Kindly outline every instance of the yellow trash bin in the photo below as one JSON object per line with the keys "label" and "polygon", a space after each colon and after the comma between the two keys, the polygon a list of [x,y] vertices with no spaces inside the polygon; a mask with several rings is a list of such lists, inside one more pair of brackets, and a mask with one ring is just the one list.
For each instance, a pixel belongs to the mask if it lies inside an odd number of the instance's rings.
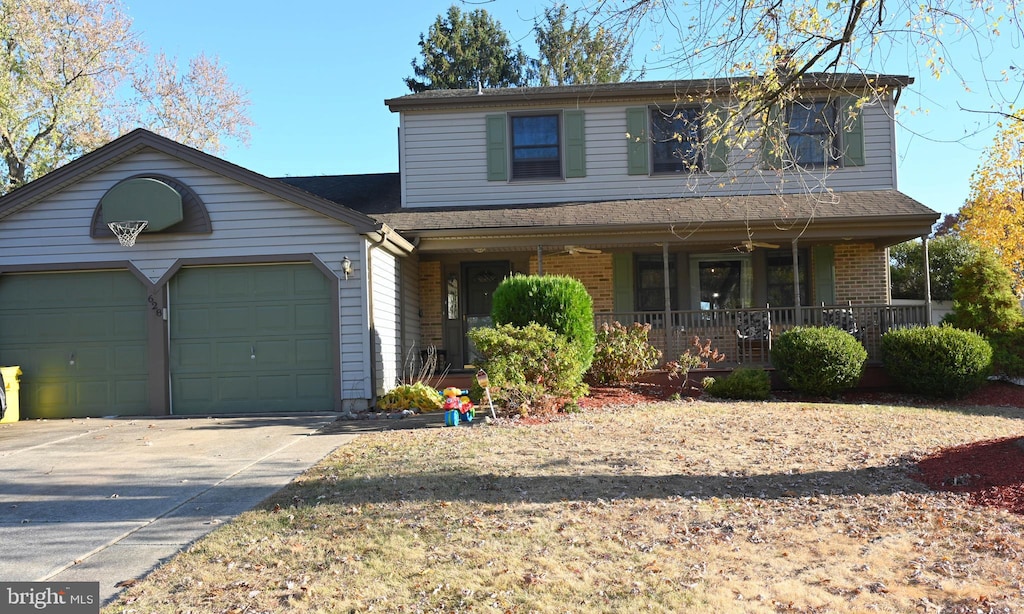
{"label": "yellow trash bin", "polygon": [[0,421],[3,423],[19,421],[20,417],[19,402],[19,377],[22,373],[20,366],[8,366],[6,367],[0,367],[0,373],[4,388],[4,397],[6,400],[6,408]]}

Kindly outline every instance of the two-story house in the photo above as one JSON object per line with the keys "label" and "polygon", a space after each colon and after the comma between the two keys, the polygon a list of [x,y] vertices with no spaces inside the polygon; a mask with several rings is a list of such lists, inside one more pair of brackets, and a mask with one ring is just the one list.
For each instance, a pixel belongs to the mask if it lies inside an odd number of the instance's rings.
{"label": "two-story house", "polygon": [[[491,90],[430,91],[385,101],[400,117],[400,173],[271,179],[148,132],[136,130],[0,198],[0,364],[22,366],[22,415],[28,418],[124,414],[199,414],[362,409],[411,371],[422,349],[433,345],[455,370],[474,362],[466,331],[490,322],[491,293],[504,277],[515,272],[572,275],[589,288],[598,321],[646,322],[670,359],[694,335],[710,340],[734,362],[765,362],[765,343],[758,336],[769,320],[776,334],[788,326],[826,322],[851,328],[872,353],[889,325],[927,321],[923,309],[890,306],[887,247],[927,233],[939,214],[897,191],[894,118],[897,93],[912,80],[902,76],[818,75],[803,79],[797,101],[777,108],[743,140],[721,127],[737,124],[731,82],[699,80]],[[127,220],[148,221],[133,247],[121,246],[107,224]]]}
{"label": "two-story house", "polygon": [[847,307],[868,350],[877,351],[878,334],[890,323],[924,316],[894,312],[890,306],[887,247],[928,233],[938,214],[896,190],[895,98],[913,80],[899,75],[806,75],[795,101],[768,114],[777,125],[754,127],[746,141],[722,133],[735,102],[730,94],[737,83],[724,80],[637,82],[581,86],[422,92],[385,101],[400,117],[400,208],[371,214],[417,244],[421,344],[441,347],[454,367],[473,361],[465,331],[489,321],[490,292],[509,272],[566,274],[580,279],[590,291],[599,321],[646,321],[655,326],[652,338],[674,356],[694,334],[713,339],[734,362],[743,354],[735,330],[745,311],[770,309],[775,331],[799,323],[819,323],[830,315],[820,305]]}

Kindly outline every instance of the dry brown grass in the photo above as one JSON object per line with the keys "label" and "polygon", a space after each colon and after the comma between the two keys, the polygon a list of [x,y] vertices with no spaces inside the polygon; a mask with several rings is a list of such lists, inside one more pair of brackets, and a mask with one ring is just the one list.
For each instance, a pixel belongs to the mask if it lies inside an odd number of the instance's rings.
{"label": "dry brown grass", "polygon": [[335,453],[265,505],[213,533],[128,590],[107,612],[456,612],[618,612],[636,610],[660,612],[1024,612],[1024,518],[997,510],[968,508],[961,496],[930,492],[907,475],[913,461],[942,447],[1023,433],[1024,409],[979,409],[975,413],[923,408],[833,404],[696,402],[577,414],[542,426],[499,425],[370,433]]}

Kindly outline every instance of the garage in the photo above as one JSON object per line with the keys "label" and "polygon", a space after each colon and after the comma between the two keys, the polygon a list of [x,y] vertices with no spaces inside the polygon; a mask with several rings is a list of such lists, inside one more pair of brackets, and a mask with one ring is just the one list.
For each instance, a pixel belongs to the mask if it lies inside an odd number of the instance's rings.
{"label": "garage", "polygon": [[147,293],[143,284],[127,270],[10,274],[0,275],[0,363],[20,365],[23,372],[20,391],[21,417],[25,419],[147,414]]}
{"label": "garage", "polygon": [[311,263],[286,264],[184,267],[169,281],[171,412],[176,415],[327,411],[336,409],[338,396],[332,347],[336,347],[332,314],[337,313],[333,299],[335,284]]}

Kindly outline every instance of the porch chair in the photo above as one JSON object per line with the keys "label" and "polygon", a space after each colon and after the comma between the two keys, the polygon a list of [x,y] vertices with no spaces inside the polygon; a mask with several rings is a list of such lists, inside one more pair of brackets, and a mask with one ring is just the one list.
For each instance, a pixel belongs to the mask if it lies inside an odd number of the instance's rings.
{"label": "porch chair", "polygon": [[822,302],[822,322],[823,326],[837,328],[845,331],[851,334],[859,341],[863,342],[863,330],[859,327],[852,309],[852,304],[847,308],[826,308]]}
{"label": "porch chair", "polygon": [[772,340],[771,317],[767,304],[764,311],[742,311],[737,313],[736,329],[738,353],[737,358],[737,363],[752,362],[767,362],[771,350]]}

